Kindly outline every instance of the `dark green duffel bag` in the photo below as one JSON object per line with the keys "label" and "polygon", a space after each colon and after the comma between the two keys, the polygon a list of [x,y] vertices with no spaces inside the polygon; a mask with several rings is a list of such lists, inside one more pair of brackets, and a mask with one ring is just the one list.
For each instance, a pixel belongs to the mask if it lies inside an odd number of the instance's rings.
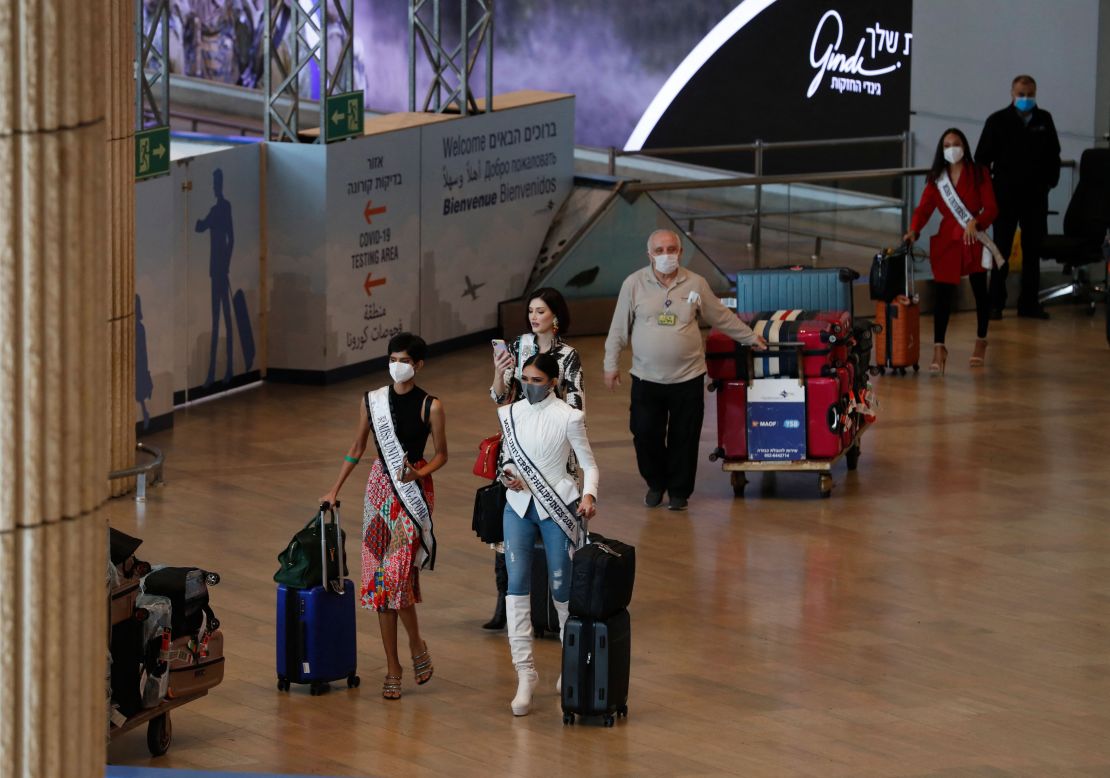
{"label": "dark green duffel bag", "polygon": [[[325,502],[303,529],[296,533],[287,546],[278,556],[280,567],[273,577],[276,582],[290,587],[307,589],[324,584],[323,567],[327,559],[327,581],[338,584],[348,573],[345,550],[345,533],[340,529],[337,511]],[[324,527],[324,543],[321,542],[321,531]],[[331,521],[325,522],[325,514],[330,515]],[[338,501],[334,507],[339,508]]]}

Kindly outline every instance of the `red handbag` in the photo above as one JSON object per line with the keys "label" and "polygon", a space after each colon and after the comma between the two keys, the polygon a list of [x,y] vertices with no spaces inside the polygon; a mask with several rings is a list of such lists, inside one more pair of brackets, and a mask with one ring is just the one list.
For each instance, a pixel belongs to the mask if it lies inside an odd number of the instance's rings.
{"label": "red handbag", "polygon": [[484,439],[480,442],[478,455],[473,468],[473,473],[477,476],[489,480],[495,480],[503,433],[499,432],[495,435]]}

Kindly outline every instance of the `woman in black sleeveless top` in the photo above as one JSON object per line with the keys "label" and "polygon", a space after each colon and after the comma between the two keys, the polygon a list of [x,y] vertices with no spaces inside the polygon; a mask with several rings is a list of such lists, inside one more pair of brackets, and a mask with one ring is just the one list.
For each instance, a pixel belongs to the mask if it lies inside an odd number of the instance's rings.
{"label": "woman in black sleeveless top", "polygon": [[[361,606],[377,612],[387,661],[387,673],[381,694],[387,699],[400,699],[402,668],[398,657],[397,638],[397,618],[405,625],[417,684],[427,683],[434,672],[427,647],[420,635],[415,606],[420,601],[419,566],[434,562],[434,535],[431,543],[404,503],[379,450],[366,485],[362,531],[362,557]],[[395,475],[401,484],[418,481],[429,512],[434,508],[434,493],[431,474],[448,462],[443,404],[414,384],[415,373],[423,367],[426,345],[420,337],[402,332],[389,342],[390,372],[393,382],[388,388],[388,404],[394,436],[404,452],[404,462]],[[364,452],[371,433],[371,392],[360,406],[359,426],[333,489],[321,499],[333,504],[341,487]],[[430,461],[424,458],[425,448],[430,435],[435,452]],[[375,439],[380,449],[384,441]]]}

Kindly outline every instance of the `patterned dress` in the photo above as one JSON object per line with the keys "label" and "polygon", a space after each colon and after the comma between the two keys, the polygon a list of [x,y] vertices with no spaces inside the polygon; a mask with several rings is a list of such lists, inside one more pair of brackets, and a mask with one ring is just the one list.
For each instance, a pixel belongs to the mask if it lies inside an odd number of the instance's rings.
{"label": "patterned dress", "polygon": [[[559,379],[555,390],[558,397],[577,410],[584,410],[583,376],[580,358],[576,350],[564,341],[556,336],[549,353],[556,358],[559,365]],[[514,361],[513,367],[505,370],[504,379],[507,390],[505,394],[499,395],[491,390],[491,398],[500,405],[510,398],[515,399],[521,397],[519,368],[523,361],[519,358],[523,339],[519,336],[508,346]],[[526,353],[525,360],[532,355]]]}
{"label": "patterned dress", "polygon": [[[414,562],[420,548],[419,528],[395,493],[389,476],[380,458],[375,458],[367,483],[362,530],[362,573],[360,599],[362,607],[379,612],[403,609],[422,601],[419,586],[419,572]],[[430,429],[427,419],[427,408],[433,398],[417,387],[404,395],[396,395],[390,387],[390,402],[398,435],[413,467],[418,468],[424,465],[423,451]],[[434,510],[434,490],[431,476],[427,476],[419,481],[430,510]]]}

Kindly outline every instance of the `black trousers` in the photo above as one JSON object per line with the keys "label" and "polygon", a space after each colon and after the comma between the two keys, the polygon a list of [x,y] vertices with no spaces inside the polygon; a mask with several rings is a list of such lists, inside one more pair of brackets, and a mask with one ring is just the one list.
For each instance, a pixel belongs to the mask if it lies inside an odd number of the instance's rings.
{"label": "black trousers", "polygon": [[[958,285],[934,282],[934,343],[944,344],[948,323],[953,308]],[[969,274],[968,279],[974,294],[977,318],[977,337],[985,339],[987,335],[991,302],[988,292],[986,272]]]}
{"label": "black trousers", "polygon": [[692,494],[695,480],[700,436],[704,413],[704,376],[674,384],[664,384],[645,381],[633,376],[631,391],[630,424],[640,474],[650,489],[667,491],[671,497],[687,498]]}
{"label": "black trousers", "polygon": [[[1022,266],[1020,292],[1017,306],[1019,311],[1036,311],[1041,307],[1038,298],[1040,287],[1040,261],[1039,254],[1047,229],[1048,194],[1035,196],[1014,202],[999,203],[999,215],[993,225],[993,240],[1004,257],[1009,257],[1017,227],[1021,228]],[[1006,281],[1009,271],[1009,263],[991,271],[990,286],[991,306],[996,309],[1004,308],[1007,300]]]}

